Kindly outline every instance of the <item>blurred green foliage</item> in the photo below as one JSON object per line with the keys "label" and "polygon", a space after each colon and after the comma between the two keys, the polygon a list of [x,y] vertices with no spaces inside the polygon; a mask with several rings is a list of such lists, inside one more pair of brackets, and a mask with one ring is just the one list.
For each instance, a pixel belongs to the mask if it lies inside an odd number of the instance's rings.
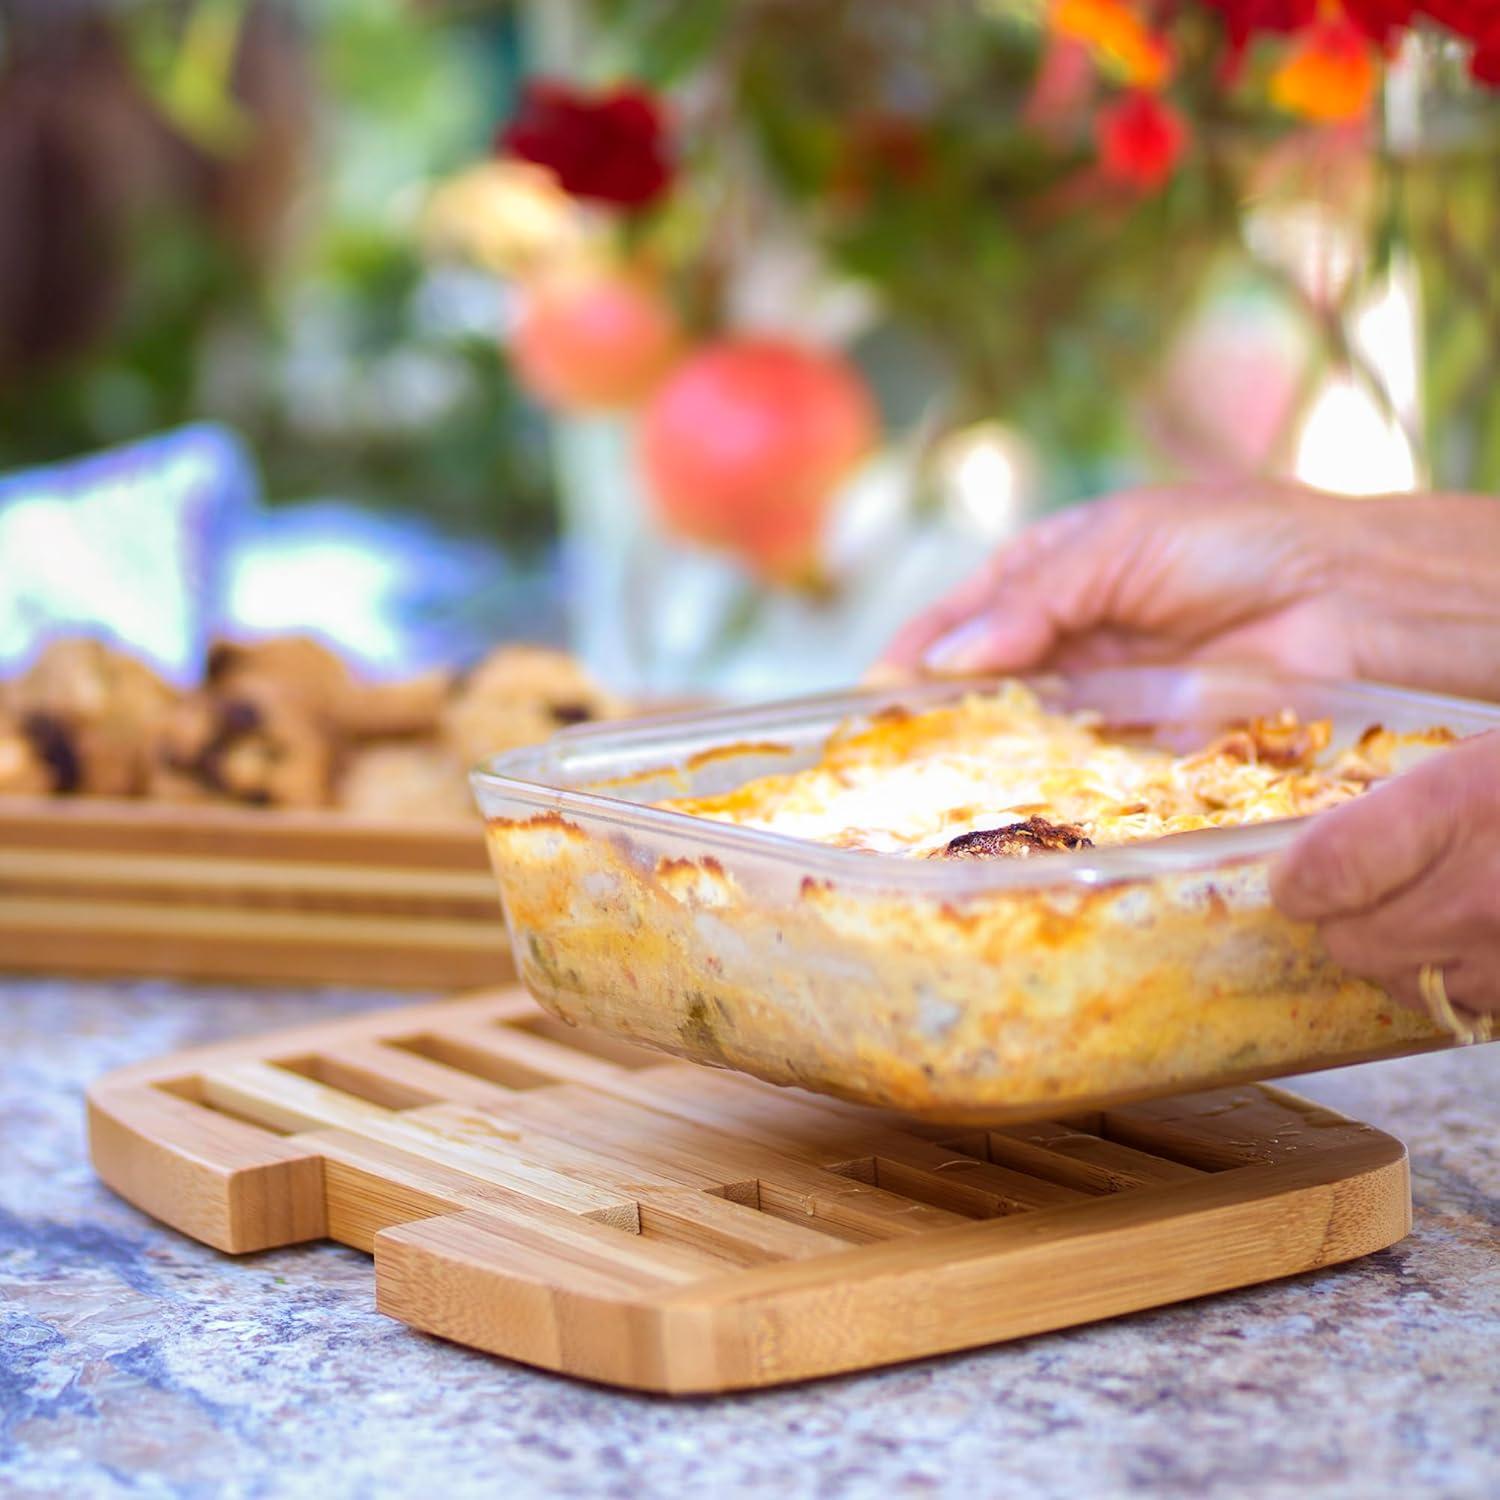
{"label": "blurred green foliage", "polygon": [[[434,178],[484,154],[517,72],[515,20],[501,7],[468,14],[433,11],[398,0],[311,0],[295,8],[292,35],[311,104],[292,195],[269,254],[252,254],[194,201],[155,203],[130,219],[122,255],[121,292],[108,323],[86,348],[0,384],[0,469],[64,458],[201,417],[228,421],[249,440],[272,501],[328,496],[418,510],[457,530],[486,532],[520,548],[549,536],[555,524],[544,431],[512,386],[499,343],[503,311],[496,288],[484,278],[424,262],[416,226],[425,188]],[[243,0],[199,0],[164,31],[161,6],[115,7],[110,17],[147,108],[197,150],[227,154],[237,150],[245,123],[233,100],[213,99],[214,70],[201,55],[222,57],[224,27],[250,14]]]}

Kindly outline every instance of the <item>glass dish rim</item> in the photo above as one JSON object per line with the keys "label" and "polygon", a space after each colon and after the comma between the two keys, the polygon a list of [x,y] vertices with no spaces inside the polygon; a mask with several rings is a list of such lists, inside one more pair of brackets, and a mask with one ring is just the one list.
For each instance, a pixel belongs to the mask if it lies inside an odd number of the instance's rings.
{"label": "glass dish rim", "polygon": [[[1163,876],[1202,873],[1279,854],[1293,844],[1317,814],[1225,828],[1203,829],[1136,843],[1077,851],[1060,851],[1016,861],[936,861],[892,853],[841,849],[759,829],[744,828],[596,792],[558,786],[536,775],[568,750],[593,746],[643,747],[670,733],[701,729],[706,746],[773,742],[776,729],[830,723],[904,703],[938,703],[1016,679],[1043,691],[1061,684],[1165,674],[1251,689],[1299,689],[1391,706],[1429,709],[1432,719],[1461,735],[1500,728],[1500,705],[1372,682],[1281,673],[1260,667],[1189,663],[1110,667],[1074,673],[1016,674],[928,680],[724,707],[696,708],[567,728],[544,742],[490,756],[469,773],[487,825],[496,818],[482,805],[489,795],[527,801],[545,812],[573,813],[590,823],[693,840],[708,854],[774,859],[817,881],[939,896],[969,897],[978,893],[1063,886],[1098,887]],[[672,774],[671,741],[665,741],[660,775]]]}

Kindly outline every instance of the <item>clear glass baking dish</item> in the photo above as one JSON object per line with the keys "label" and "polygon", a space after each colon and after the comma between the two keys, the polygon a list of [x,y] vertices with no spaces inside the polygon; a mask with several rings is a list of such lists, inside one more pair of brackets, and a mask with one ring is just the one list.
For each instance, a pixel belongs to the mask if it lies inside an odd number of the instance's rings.
{"label": "clear glass baking dish", "polygon": [[[916,710],[993,684],[941,683],[567,730],[546,745],[504,754],[473,775],[520,972],[538,1001],[567,1021],[592,1025],[683,1057],[946,1122],[998,1122],[1443,1046],[1453,1038],[1328,960],[1311,929],[1285,920],[1268,902],[1267,868],[1308,820],[1293,819],[1019,861],[936,861],[838,849],[646,805],[670,797],[717,795],[757,776],[813,764],[831,732],[898,704]],[[1031,682],[1049,708],[1093,710],[1183,751],[1202,745],[1232,722],[1283,710],[1333,721],[1335,750],[1375,723],[1402,732],[1445,726],[1461,736],[1500,727],[1500,708],[1376,686],[1290,679],[1238,668],[1126,668]]]}

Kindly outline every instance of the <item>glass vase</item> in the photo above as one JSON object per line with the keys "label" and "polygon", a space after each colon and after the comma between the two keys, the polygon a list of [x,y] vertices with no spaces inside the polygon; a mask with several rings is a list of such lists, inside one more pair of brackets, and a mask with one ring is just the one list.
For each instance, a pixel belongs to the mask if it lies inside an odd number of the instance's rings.
{"label": "glass vase", "polygon": [[565,581],[571,645],[591,671],[617,691],[645,700],[768,698],[828,690],[858,681],[902,622],[968,574],[992,547],[1019,529],[1032,511],[1026,465],[1012,437],[1000,429],[972,429],[936,456],[918,433],[893,442],[865,465],[832,507],[823,551],[825,575],[817,588],[796,588],[762,581],[733,557],[675,538],[660,526],[635,463],[634,423],[629,417],[571,416],[554,421],[554,448],[563,523]]}
{"label": "glass vase", "polygon": [[1384,139],[1378,162],[1373,271],[1394,271],[1407,279],[1414,309],[1416,396],[1412,436],[1419,485],[1500,495],[1500,90],[1482,88],[1469,77],[1460,48],[1425,36],[1406,50],[1388,82]]}

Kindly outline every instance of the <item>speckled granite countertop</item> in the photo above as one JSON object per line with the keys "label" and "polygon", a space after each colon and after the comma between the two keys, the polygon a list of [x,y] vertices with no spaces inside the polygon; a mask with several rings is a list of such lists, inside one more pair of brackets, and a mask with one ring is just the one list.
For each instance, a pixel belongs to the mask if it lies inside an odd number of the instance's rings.
{"label": "speckled granite countertop", "polygon": [[155,1225],[94,1182],[85,1156],[80,1090],[101,1071],[168,1050],[398,1001],[364,994],[13,980],[0,982],[0,1496],[306,1496],[326,1500],[371,1496],[775,1494],[779,1499],[872,1495],[1055,1496],[1486,1497],[1500,1492],[1500,1046],[1366,1067],[1300,1081],[1303,1092],[1406,1139],[1415,1171],[1416,1230],[1403,1244],[1349,1267],[1009,1346],[776,1392],[698,1402],[636,1397],[569,1382],[417,1335],[373,1312],[368,1258],[327,1244],[231,1260]]}

